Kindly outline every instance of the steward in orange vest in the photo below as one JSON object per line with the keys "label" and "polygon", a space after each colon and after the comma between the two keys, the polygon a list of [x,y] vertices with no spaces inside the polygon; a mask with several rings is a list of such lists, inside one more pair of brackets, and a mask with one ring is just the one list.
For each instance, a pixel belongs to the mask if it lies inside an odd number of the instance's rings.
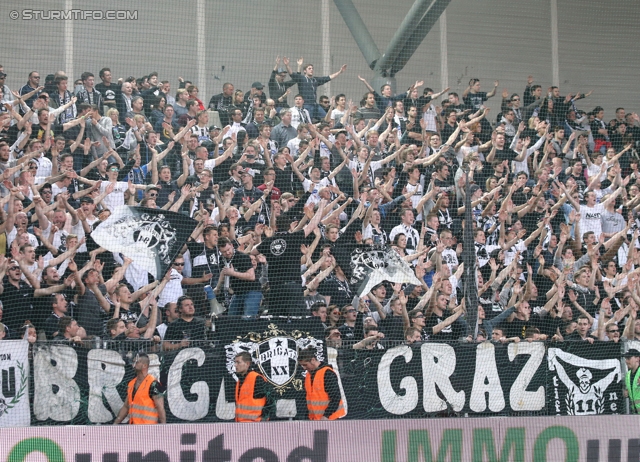
{"label": "steward in orange vest", "polygon": [[298,362],[307,372],[305,380],[305,386],[307,406],[309,413],[309,420],[336,420],[345,416],[346,414],[341,396],[337,375],[329,365],[320,362],[316,357],[316,353],[314,349],[306,349],[299,352]]}
{"label": "steward in orange vest", "polygon": [[265,389],[265,380],[262,375],[254,371],[250,370],[252,363],[251,355],[247,352],[242,352],[236,356],[234,360],[236,372],[238,379],[235,391],[235,422],[257,422],[263,420],[267,420],[263,414],[267,401]]}
{"label": "steward in orange vest", "polygon": [[129,382],[127,392],[127,398],[114,421],[114,424],[120,424],[128,415],[130,424],[149,424],[166,423],[166,415],[164,405],[164,398],[159,384],[152,376],[148,374],[149,362],[149,356],[145,353],[139,353],[136,358],[134,365],[136,372],[136,377]]}

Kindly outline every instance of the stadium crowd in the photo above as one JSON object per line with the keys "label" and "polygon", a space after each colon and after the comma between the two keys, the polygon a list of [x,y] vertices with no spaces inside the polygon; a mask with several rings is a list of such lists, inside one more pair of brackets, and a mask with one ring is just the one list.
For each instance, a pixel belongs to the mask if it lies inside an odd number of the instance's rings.
{"label": "stadium crowd", "polygon": [[[4,84],[7,76],[1,68],[0,187],[0,265],[0,338],[18,338],[28,329],[30,340],[47,338],[78,342],[95,339],[164,341],[163,349],[176,349],[217,335],[211,327],[211,306],[218,316],[237,316],[239,322],[259,316],[310,316],[329,345],[371,349],[398,342],[473,341],[475,326],[468,323],[462,293],[464,269],[461,258],[464,227],[473,227],[479,299],[477,341],[615,341],[640,338],[638,243],[640,117],[621,108],[588,107],[588,93],[566,94],[528,78],[521,93],[499,90],[498,80],[487,93],[475,78],[461,94],[427,88],[420,81],[395,96],[388,85],[375,89],[362,77],[364,95],[322,95],[322,85],[346,73],[346,64],[332,75],[316,77],[313,65],[299,58],[295,72],[288,58],[277,58],[266,85],[257,80],[246,93],[229,83],[207,101],[195,83],[181,79],[177,91],[155,72],[141,78],[114,79],[109,68],[84,73],[76,82],[62,72],[47,76],[43,85],[39,71],[29,73],[26,84],[15,91]],[[133,260],[98,246],[91,234],[118,205],[174,210],[199,222],[169,271],[155,280]],[[351,251],[365,244],[389,246],[412,268],[420,285],[381,283],[359,299],[352,284]],[[464,222],[466,182],[470,187],[473,222]],[[501,112],[494,117],[483,103],[493,97],[502,98]],[[211,111],[217,112],[222,126],[211,125]]]}

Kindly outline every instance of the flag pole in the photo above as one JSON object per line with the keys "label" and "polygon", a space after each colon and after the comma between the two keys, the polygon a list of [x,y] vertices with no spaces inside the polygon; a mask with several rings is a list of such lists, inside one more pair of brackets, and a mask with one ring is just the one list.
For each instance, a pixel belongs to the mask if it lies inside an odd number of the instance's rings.
{"label": "flag pole", "polygon": [[470,163],[463,163],[462,168],[464,172],[465,184],[465,197],[464,202],[465,210],[464,219],[463,242],[464,284],[463,288],[466,307],[466,315],[468,324],[473,328],[473,339],[476,340],[478,331],[478,290],[477,286],[475,245],[474,244],[473,233],[474,229],[473,224],[473,213],[471,203],[471,198],[469,177]]}

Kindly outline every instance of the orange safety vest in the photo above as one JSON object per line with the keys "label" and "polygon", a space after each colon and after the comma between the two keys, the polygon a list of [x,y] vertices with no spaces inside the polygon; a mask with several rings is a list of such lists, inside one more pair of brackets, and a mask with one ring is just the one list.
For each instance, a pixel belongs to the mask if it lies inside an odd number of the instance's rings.
{"label": "orange safety vest", "polygon": [[[325,390],[324,381],[325,374],[329,371],[336,373],[328,366],[324,366],[317,370],[312,384],[311,373],[307,372],[305,380],[305,385],[307,404],[310,420],[321,420],[330,403],[330,398],[328,394]],[[338,409],[329,417],[329,420],[336,420],[346,415],[342,399],[341,398]]]}
{"label": "orange safety vest", "polygon": [[158,424],[158,412],[155,406],[155,401],[149,396],[149,390],[152,384],[155,380],[152,375],[147,375],[136,391],[135,397],[133,397],[133,392],[136,380],[136,377],[129,382],[128,387],[127,397],[129,405],[129,424]]}
{"label": "orange safety vest", "polygon": [[254,371],[249,371],[241,386],[240,381],[236,382],[235,397],[235,422],[256,422],[262,420],[262,413],[263,409],[266,404],[266,397],[255,399],[254,394],[256,379],[264,380],[263,376]]}

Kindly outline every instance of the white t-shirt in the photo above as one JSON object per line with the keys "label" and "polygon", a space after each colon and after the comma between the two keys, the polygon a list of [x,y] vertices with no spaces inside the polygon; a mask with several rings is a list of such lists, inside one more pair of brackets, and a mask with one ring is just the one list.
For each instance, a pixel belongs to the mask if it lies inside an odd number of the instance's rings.
{"label": "white t-shirt", "polygon": [[459,264],[458,258],[455,249],[448,248],[443,251],[442,256],[442,261],[449,266],[450,271],[453,273],[457,268]]}
{"label": "white t-shirt", "polygon": [[182,286],[181,282],[184,277],[173,268],[171,271],[171,279],[166,285],[163,291],[159,295],[158,302],[158,306],[162,308],[168,303],[172,303],[176,302],[180,296],[184,295]]}
{"label": "white t-shirt", "polygon": [[204,164],[204,169],[213,170],[217,165],[217,158],[213,158],[215,159],[210,159],[205,161]]}
{"label": "white t-shirt", "polygon": [[[515,245],[510,248],[504,251],[504,262],[505,266],[511,263],[515,257],[516,251],[518,251],[522,254],[527,248],[523,240],[521,238]],[[521,263],[523,258],[521,255],[519,263]]]}
{"label": "white t-shirt", "polygon": [[[28,270],[27,271],[32,274],[36,273],[38,269],[38,261],[36,261],[30,265],[27,265]],[[25,275],[26,274],[22,274],[21,279],[26,282],[28,283],[29,282]],[[35,278],[39,280],[39,276]],[[47,265],[46,264],[45,269]]]}
{"label": "white t-shirt", "polygon": [[241,131],[246,131],[246,129],[239,123],[234,122],[231,126],[231,127],[228,131],[223,137],[223,139],[225,139],[231,137],[234,133],[236,134]]}
{"label": "white t-shirt", "polygon": [[[465,158],[472,153],[477,152],[478,152],[478,146],[462,146],[456,153],[456,159],[459,165],[461,166]],[[485,160],[483,159],[481,158],[481,160]]]}
{"label": "white t-shirt", "polygon": [[[525,158],[524,160],[519,162],[517,161],[512,161],[512,170],[514,173],[521,172],[525,172],[528,176],[529,174],[528,161],[529,155],[528,150],[526,154],[525,152]],[[521,153],[517,153],[518,155]]]}
{"label": "white t-shirt", "polygon": [[606,171],[608,167],[607,163],[604,159],[601,165],[597,165],[593,162],[587,169],[587,175],[590,181],[601,172],[602,165],[605,165],[603,172],[600,176],[600,181],[604,181],[606,179],[607,175]]}
{"label": "white t-shirt", "polygon": [[[12,230],[7,234],[7,248],[9,248],[17,236],[17,228],[14,226]],[[40,245],[35,235],[28,233],[30,245],[36,248]]]}
{"label": "white t-shirt", "polygon": [[219,217],[220,211],[218,207],[215,207],[212,211],[210,217],[211,221],[214,226],[218,226],[220,224]]}
{"label": "white t-shirt", "polygon": [[603,204],[597,204],[592,207],[589,207],[585,205],[580,205],[580,213],[581,217],[580,222],[580,232],[583,234],[589,231],[593,231],[597,240],[602,232],[601,219],[602,215],[605,211]]}
{"label": "white t-shirt", "polygon": [[287,148],[288,148],[290,152],[292,157],[296,160],[300,153],[300,149],[299,146],[302,139],[296,137],[292,139],[287,143]]}
{"label": "white t-shirt", "polygon": [[65,192],[67,192],[67,187],[59,187],[56,182],[51,185],[52,193],[52,198],[54,198],[59,194]]}
{"label": "white t-shirt", "polygon": [[69,233],[63,229],[57,230],[51,237],[51,233],[53,224],[50,222],[48,227],[42,231],[43,237],[49,241],[55,248],[59,249],[63,244],[66,250],[66,237]]}
{"label": "white t-shirt", "polygon": [[158,325],[156,329],[162,339],[164,340],[164,338],[166,331],[168,327],[168,325],[166,322],[159,325]]}
{"label": "white t-shirt", "polygon": [[332,110],[330,118],[332,120],[340,122],[345,113],[345,111],[340,110],[336,108]]}
{"label": "white t-shirt", "polygon": [[[115,182],[115,186],[113,192],[107,195],[102,201],[109,210],[113,211],[115,207],[120,206],[125,204],[124,196],[124,192],[128,189],[128,182]],[[111,182],[102,182],[100,188],[100,192],[103,193]]]}
{"label": "white t-shirt", "polygon": [[[331,152],[328,147],[324,142],[320,142],[320,148],[319,146],[320,155],[321,157],[326,158],[330,158],[331,156]],[[335,143],[335,137],[331,134],[328,139],[331,143]]]}
{"label": "white t-shirt", "polygon": [[[79,242],[86,235],[81,221],[79,219],[76,225],[71,226],[71,234],[75,234],[78,238]],[[95,222],[99,220],[96,216],[92,217],[87,217],[86,221],[91,228]],[[79,247],[78,252],[87,252],[86,242]]]}
{"label": "white t-shirt", "polygon": [[322,179],[317,183],[315,183],[310,180],[305,178],[302,184],[305,191],[311,193],[311,196],[307,202],[307,204],[311,203],[315,204],[320,202],[321,199],[319,195],[320,190],[330,185],[330,181],[327,177]]}
{"label": "white t-shirt", "polygon": [[51,176],[52,170],[52,161],[47,158],[44,154],[34,160],[38,163],[38,168],[36,173],[36,177],[42,177],[46,178]]}
{"label": "white t-shirt", "polygon": [[[134,291],[138,290],[142,287],[148,284],[148,274],[149,274],[146,270],[139,268],[133,261],[128,267],[125,273],[125,278],[128,283],[133,287]],[[120,254],[114,252],[113,257],[116,262],[122,265],[124,261]],[[160,279],[165,275],[158,275],[158,278]]]}
{"label": "white t-shirt", "polygon": [[475,244],[475,251],[479,266],[481,267],[489,263],[490,259],[490,255],[493,250],[500,249],[500,246],[492,245],[484,245],[484,252],[479,252],[480,248]]}
{"label": "white t-shirt", "polygon": [[[406,190],[412,192],[410,199],[412,203],[412,207],[417,210],[418,205],[424,194],[423,190],[423,186],[419,183],[415,185],[411,185],[410,183],[406,183]],[[415,221],[421,221],[423,215],[421,210],[418,210],[418,214]]]}

